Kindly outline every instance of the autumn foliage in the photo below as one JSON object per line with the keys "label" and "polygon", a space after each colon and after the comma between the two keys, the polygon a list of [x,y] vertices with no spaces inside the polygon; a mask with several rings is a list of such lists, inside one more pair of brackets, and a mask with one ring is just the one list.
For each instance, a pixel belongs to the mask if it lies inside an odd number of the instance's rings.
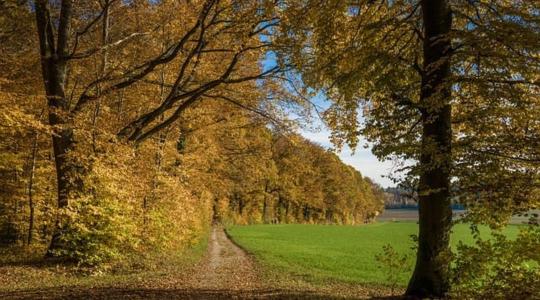
{"label": "autumn foliage", "polygon": [[[3,249],[25,249],[49,258],[73,261],[80,267],[111,269],[148,257],[157,257],[179,252],[204,239],[213,221],[226,224],[293,223],[358,224],[371,221],[382,209],[382,191],[376,184],[339,160],[334,152],[306,140],[296,133],[317,111],[331,131],[331,141],[338,149],[346,145],[356,148],[363,134],[377,158],[398,161],[398,177],[412,190],[419,203],[419,231],[415,270],[406,293],[410,297],[505,298],[514,286],[522,286],[525,296],[535,294],[538,274],[538,255],[539,235],[537,219],[524,226],[516,242],[496,234],[491,242],[477,238],[475,247],[462,245],[453,253],[449,243],[453,223],[451,204],[457,202],[468,208],[463,222],[470,222],[473,233],[480,223],[499,231],[512,217],[540,207],[540,22],[538,1],[482,0],[360,0],[356,1],[272,0],[243,1],[229,0],[140,0],[36,1],[0,0],[0,242]],[[321,112],[316,102],[323,98],[329,106]]]}
{"label": "autumn foliage", "polygon": [[[176,253],[203,239],[212,221],[241,223],[286,223],[290,222],[356,224],[370,220],[383,207],[379,189],[357,171],[343,164],[336,155],[289,132],[280,101],[299,106],[292,100],[267,99],[267,94],[291,95],[277,84],[276,70],[262,67],[258,62],[270,46],[258,37],[265,29],[266,16],[255,4],[232,6],[226,1],[167,1],[157,3],[110,1],[65,2],[61,6],[38,0],[34,9],[19,1],[2,2],[1,31],[0,124],[0,235],[3,246],[31,246],[38,251],[47,250],[47,255],[72,260],[83,266],[109,268],[128,263],[131,258]],[[47,27],[56,20],[61,20],[56,29]],[[61,11],[70,19],[62,20]]]}

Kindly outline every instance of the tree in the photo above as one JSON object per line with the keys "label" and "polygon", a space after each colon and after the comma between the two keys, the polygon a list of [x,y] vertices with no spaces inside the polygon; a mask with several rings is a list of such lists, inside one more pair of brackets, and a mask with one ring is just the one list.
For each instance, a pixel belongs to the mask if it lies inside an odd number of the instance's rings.
{"label": "tree", "polygon": [[452,216],[450,204],[450,182],[452,141],[451,114],[451,86],[448,82],[450,78],[450,54],[452,50],[451,41],[449,36],[452,26],[452,14],[448,1],[421,1],[423,25],[423,72],[421,81],[419,102],[421,114],[422,130],[420,164],[422,168],[419,177],[418,189],[419,195],[419,241],[415,268],[406,293],[410,295],[424,297],[433,295],[438,296],[444,295],[448,289],[448,253]]}
{"label": "tree", "polygon": [[[297,135],[287,134],[268,128],[267,118],[250,114],[246,111],[238,111],[231,103],[206,103],[197,107],[198,113],[194,112],[184,116],[182,122],[186,127],[183,131],[183,146],[178,167],[186,170],[188,184],[197,190],[209,190],[214,197],[215,219],[224,222],[232,222],[241,224],[254,223],[292,222],[309,223],[340,223],[347,224],[362,223],[382,207],[381,199],[375,196],[371,183],[357,171],[343,164],[335,154]],[[257,100],[243,102],[251,107],[257,107]]]}
{"label": "tree", "polygon": [[[359,1],[352,3],[341,1],[283,1],[283,24],[276,41],[283,44],[279,56],[282,64],[294,66],[301,73],[304,84],[321,91],[333,102],[326,114],[327,122],[333,130],[333,141],[339,146],[346,142],[353,147],[357,145],[359,132],[363,134],[374,144],[373,152],[381,158],[396,158],[413,163],[402,168],[415,185],[419,196],[420,216],[419,246],[416,267],[407,290],[407,295],[423,297],[442,297],[448,290],[449,251],[448,246],[451,223],[450,199],[454,196],[471,209],[470,220],[500,226],[513,214],[538,206],[539,170],[538,142],[540,131],[538,119],[539,97],[538,73],[540,69],[538,4],[526,1]],[[365,120],[359,128],[357,115],[361,107]]]}

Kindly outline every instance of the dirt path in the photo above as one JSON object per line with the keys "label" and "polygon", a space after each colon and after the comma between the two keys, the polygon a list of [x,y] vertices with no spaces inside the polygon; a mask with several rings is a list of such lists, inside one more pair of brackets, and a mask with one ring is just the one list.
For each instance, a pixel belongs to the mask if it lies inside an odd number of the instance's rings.
{"label": "dirt path", "polygon": [[251,258],[228,238],[221,227],[214,227],[210,236],[207,255],[200,265],[194,271],[194,277],[193,284],[195,288],[214,290],[247,291],[251,291],[259,289],[262,287],[260,279],[256,271],[256,267]]}

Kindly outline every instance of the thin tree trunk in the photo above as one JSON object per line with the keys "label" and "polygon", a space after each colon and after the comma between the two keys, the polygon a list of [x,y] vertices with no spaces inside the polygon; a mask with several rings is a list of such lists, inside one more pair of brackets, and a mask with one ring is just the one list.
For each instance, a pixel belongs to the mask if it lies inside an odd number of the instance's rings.
{"label": "thin tree trunk", "polygon": [[[102,29],[101,44],[104,48],[108,44],[109,36],[109,28],[110,20],[109,15],[110,5],[109,0],[105,0],[103,5],[104,13],[103,11]],[[97,123],[101,109],[101,103],[100,98],[96,99],[94,111],[92,118],[92,145],[94,153],[97,153]],[[102,55],[100,69],[98,74],[98,78],[103,77],[107,69],[108,63],[108,50],[105,48]],[[97,90],[98,88],[97,94],[99,95],[101,92],[101,88],[98,84]]]}
{"label": "thin tree trunk", "polygon": [[242,198],[240,197],[238,198],[239,202],[239,215],[242,216],[243,216],[244,204],[244,202]]}
{"label": "thin tree trunk", "polygon": [[286,223],[288,223],[289,209],[290,204],[289,202],[285,202],[284,204],[285,206],[285,210],[283,222]]}
{"label": "thin tree trunk", "polygon": [[269,183],[267,179],[265,182],[263,205],[263,223],[267,224],[268,223],[272,221],[272,216],[269,216],[268,207],[268,202],[267,204],[268,199],[269,189]]}
{"label": "thin tree trunk", "polygon": [[217,224],[221,222],[219,215],[218,208],[219,203],[219,199],[218,198],[214,198],[213,204],[212,207],[212,223],[213,225]]}
{"label": "thin tree trunk", "polygon": [[[11,230],[8,235],[14,237],[13,242],[14,243],[15,243],[21,238],[20,233],[20,231],[18,222],[19,218],[17,215],[19,210],[19,198],[15,196],[15,202],[13,208],[13,213],[10,217],[8,222],[13,226],[9,226],[10,230]],[[20,182],[19,173],[20,172],[16,169],[15,168],[13,179],[14,177],[14,182]],[[19,147],[17,146],[16,150]]]}
{"label": "thin tree trunk", "polygon": [[451,226],[450,188],[451,154],[451,143],[452,139],[451,124],[451,85],[448,81],[450,76],[451,41],[449,35],[452,23],[452,17],[448,0],[423,0],[422,5],[424,28],[424,75],[422,81],[421,99],[423,132],[422,137],[422,152],[420,160],[421,172],[419,186],[419,241],[415,269],[406,291],[407,295],[417,297],[443,297],[448,290],[449,246],[449,238]]}
{"label": "thin tree trunk", "polygon": [[267,200],[268,199],[264,198],[263,203],[263,214],[262,212],[263,219],[263,223],[268,223],[267,216]]}
{"label": "thin tree trunk", "polygon": [[[29,164],[28,171],[29,169],[27,191],[28,195],[29,215],[29,220],[27,240],[27,244],[30,245],[32,241],[33,236],[34,222],[35,208],[33,198],[33,189],[35,174],[36,161],[38,146],[38,142],[39,132],[36,130],[32,144],[32,150],[31,155],[29,160]],[[40,115],[40,119],[44,112],[43,109]]]}

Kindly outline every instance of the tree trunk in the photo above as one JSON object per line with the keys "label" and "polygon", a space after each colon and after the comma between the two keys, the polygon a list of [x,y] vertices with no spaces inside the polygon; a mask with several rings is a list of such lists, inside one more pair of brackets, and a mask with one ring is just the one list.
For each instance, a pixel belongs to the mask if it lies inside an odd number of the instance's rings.
{"label": "tree trunk", "polygon": [[[109,0],[105,0],[103,13],[102,26],[101,46],[104,47],[108,44],[109,36],[109,28],[110,22],[109,18],[110,4]],[[97,138],[98,134],[97,129],[97,124],[99,116],[101,109],[101,101],[98,97],[95,102],[94,112],[92,118],[92,147],[95,154],[97,153]],[[108,62],[108,50],[105,48],[103,51],[101,59],[101,63],[97,78],[98,79],[104,76],[107,70]],[[101,94],[101,87],[99,84],[97,87],[97,95]]]}
{"label": "tree trunk", "polygon": [[303,215],[304,221],[308,222],[310,220],[311,214],[310,209],[308,205],[305,205],[303,209]]}
{"label": "tree trunk", "polygon": [[[57,132],[57,136],[53,136],[53,149],[57,178],[57,206],[60,211],[69,205],[69,198],[77,193],[82,191],[82,178],[80,178],[82,172],[81,168],[77,167],[68,157],[69,152],[73,151],[76,145],[73,134],[73,131],[67,123],[59,118],[56,113],[49,113],[50,124],[64,127]],[[60,217],[57,217],[53,234],[47,255],[50,256],[54,255],[54,251],[62,248],[61,243],[61,238],[64,226],[60,221]],[[52,106],[53,109],[57,107]]]}
{"label": "tree trunk", "polygon": [[[70,119],[69,103],[65,96],[65,83],[66,85],[68,39],[70,28],[72,1],[68,0],[62,0],[57,29],[53,29],[53,22],[47,1],[41,0],[35,1],[36,21],[39,38],[42,73],[48,103],[49,115],[49,123],[56,131],[52,136],[52,140],[57,178],[57,206],[59,210],[68,206],[68,200],[73,194],[82,190],[82,181],[79,175],[82,171],[80,167],[76,166],[68,157],[69,152],[75,148],[75,141]],[[54,256],[56,250],[61,249],[61,238],[63,225],[57,217],[50,245],[46,256]]]}
{"label": "tree trunk", "polygon": [[419,205],[419,239],[416,266],[406,292],[408,296],[424,298],[429,297],[443,297],[448,290],[449,246],[449,238],[451,227],[450,186],[451,152],[452,133],[451,128],[451,85],[448,81],[450,74],[451,41],[448,35],[451,29],[452,19],[450,7],[447,0],[423,0],[422,9],[424,25],[424,74],[422,80],[421,103],[423,132],[422,137],[422,151],[420,160]]}
{"label": "tree trunk", "polygon": [[[28,171],[29,169],[28,180],[28,187],[27,187],[29,211],[29,219],[27,240],[27,244],[30,245],[32,241],[33,236],[35,208],[34,204],[33,195],[33,190],[35,174],[36,163],[38,146],[38,141],[39,133],[37,130],[34,135],[34,139],[32,145],[32,150],[29,162]],[[41,120],[41,114],[40,117]]]}
{"label": "tree trunk", "polygon": [[290,202],[286,201],[285,204],[285,211],[284,218],[283,222],[286,223],[288,223],[289,217],[290,206]]}
{"label": "tree trunk", "polygon": [[326,223],[328,224],[332,224],[333,222],[333,212],[330,208],[329,210],[326,210],[325,215]]}
{"label": "tree trunk", "polygon": [[267,205],[266,198],[264,198],[263,203],[262,220],[265,225],[267,222]]}
{"label": "tree trunk", "polygon": [[239,215],[242,216],[243,216],[244,209],[245,205],[243,200],[240,196],[239,198]]}

